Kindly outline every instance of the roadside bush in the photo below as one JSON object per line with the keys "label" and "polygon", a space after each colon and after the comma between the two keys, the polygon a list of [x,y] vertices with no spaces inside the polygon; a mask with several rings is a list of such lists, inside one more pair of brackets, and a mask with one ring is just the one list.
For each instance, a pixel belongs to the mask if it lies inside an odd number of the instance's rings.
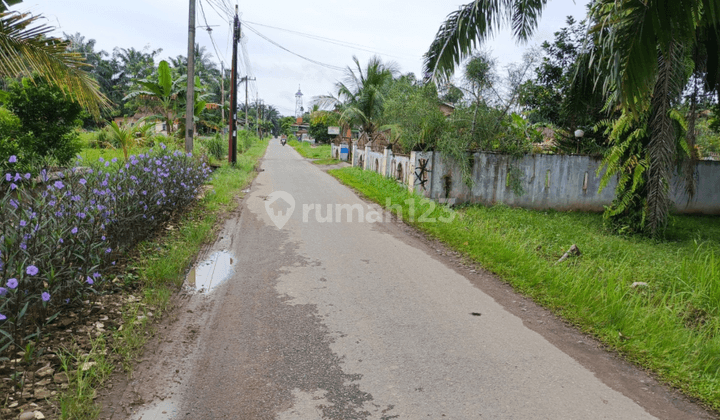
{"label": "roadside bush", "polygon": [[237,143],[238,153],[242,153],[246,151],[251,147],[254,142],[259,141],[259,138],[252,132],[244,130],[239,130],[237,137]]}
{"label": "roadside bush", "polygon": [[[80,305],[96,293],[103,279],[102,272],[118,253],[133,245],[170,218],[174,212],[185,207],[194,200],[198,190],[209,175],[208,166],[178,151],[169,152],[162,145],[160,150],[130,157],[127,163],[100,160],[84,171],[73,169],[50,178],[47,172],[41,173],[44,183],[34,186],[30,173],[7,172],[3,179],[4,188],[0,200],[0,317],[0,354],[13,344],[23,347],[26,341],[39,338],[44,325],[68,307]],[[17,164],[17,159],[13,156],[8,163]]]}
{"label": "roadside bush", "polygon": [[203,145],[207,148],[209,154],[218,160],[223,159],[228,153],[228,142],[226,138],[218,133],[211,137],[208,138],[203,141]]}
{"label": "roadside bush", "polygon": [[52,156],[57,159],[60,164],[65,166],[83,148],[75,129],[81,125],[80,117],[82,112],[81,106],[69,97],[57,86],[50,84],[41,77],[36,77],[33,82],[27,78],[11,83],[6,100],[7,107],[18,117],[21,125],[17,140],[18,144],[25,155],[36,155],[40,157]]}
{"label": "roadside bush", "polygon": [[21,123],[18,117],[5,107],[0,107],[0,170],[3,170],[9,167],[8,160],[10,156],[16,155],[21,155],[21,150],[16,137],[20,136]]}

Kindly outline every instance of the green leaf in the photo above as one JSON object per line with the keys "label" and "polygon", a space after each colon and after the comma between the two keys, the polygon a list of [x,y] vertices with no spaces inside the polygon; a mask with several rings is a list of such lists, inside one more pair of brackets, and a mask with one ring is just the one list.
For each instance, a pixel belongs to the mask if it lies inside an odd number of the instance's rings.
{"label": "green leaf", "polygon": [[166,97],[171,95],[172,91],[172,76],[168,62],[164,60],[159,63],[158,70],[158,86],[162,89],[162,93],[160,96]]}

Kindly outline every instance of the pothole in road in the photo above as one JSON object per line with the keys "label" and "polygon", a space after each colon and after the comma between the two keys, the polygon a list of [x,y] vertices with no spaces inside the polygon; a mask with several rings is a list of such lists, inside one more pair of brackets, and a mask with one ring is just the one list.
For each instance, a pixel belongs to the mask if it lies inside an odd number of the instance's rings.
{"label": "pothole in road", "polygon": [[195,265],[187,275],[185,283],[189,288],[199,292],[203,292],[207,293],[224,281],[233,273],[233,265],[235,260],[230,252],[224,251],[219,251],[214,253],[206,260]]}

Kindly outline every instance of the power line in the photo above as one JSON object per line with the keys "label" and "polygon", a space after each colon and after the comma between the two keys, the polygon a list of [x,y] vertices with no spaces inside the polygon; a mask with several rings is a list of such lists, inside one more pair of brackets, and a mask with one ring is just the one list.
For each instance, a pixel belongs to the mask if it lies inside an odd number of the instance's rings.
{"label": "power line", "polygon": [[250,24],[288,32],[308,38],[344,47],[382,55],[397,58],[418,58],[417,56],[405,55],[401,56],[390,54],[373,49],[367,46],[325,37],[317,35],[305,33],[293,30],[273,26],[254,22],[243,21],[244,24]]}
{"label": "power line", "polygon": [[208,1],[208,4],[222,20],[226,22],[231,25],[232,25],[232,18],[233,18],[232,14],[228,14],[227,11],[223,10],[225,14],[221,13],[215,5],[210,1]]}
{"label": "power line", "polygon": [[217,59],[223,61],[221,62],[226,63],[225,59],[224,58],[219,52],[216,44],[212,35],[212,29],[208,23],[204,10],[203,3],[203,1],[201,0],[199,2],[202,15],[205,22],[210,39],[217,56]]}
{"label": "power line", "polygon": [[286,48],[262,34],[254,28],[247,24],[244,26],[257,35],[274,45],[283,50],[311,63],[333,70],[340,71],[345,71],[344,67],[340,67],[314,60],[294,52]]}

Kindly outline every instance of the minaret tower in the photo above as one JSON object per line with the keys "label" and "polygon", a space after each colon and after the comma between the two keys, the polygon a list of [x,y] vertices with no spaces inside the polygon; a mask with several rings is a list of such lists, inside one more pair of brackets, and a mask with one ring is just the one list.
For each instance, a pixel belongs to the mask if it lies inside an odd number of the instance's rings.
{"label": "minaret tower", "polygon": [[302,98],[303,95],[300,89],[300,84],[298,90],[299,91],[295,94],[296,100],[296,105],[295,114],[296,118],[301,118],[304,112]]}

